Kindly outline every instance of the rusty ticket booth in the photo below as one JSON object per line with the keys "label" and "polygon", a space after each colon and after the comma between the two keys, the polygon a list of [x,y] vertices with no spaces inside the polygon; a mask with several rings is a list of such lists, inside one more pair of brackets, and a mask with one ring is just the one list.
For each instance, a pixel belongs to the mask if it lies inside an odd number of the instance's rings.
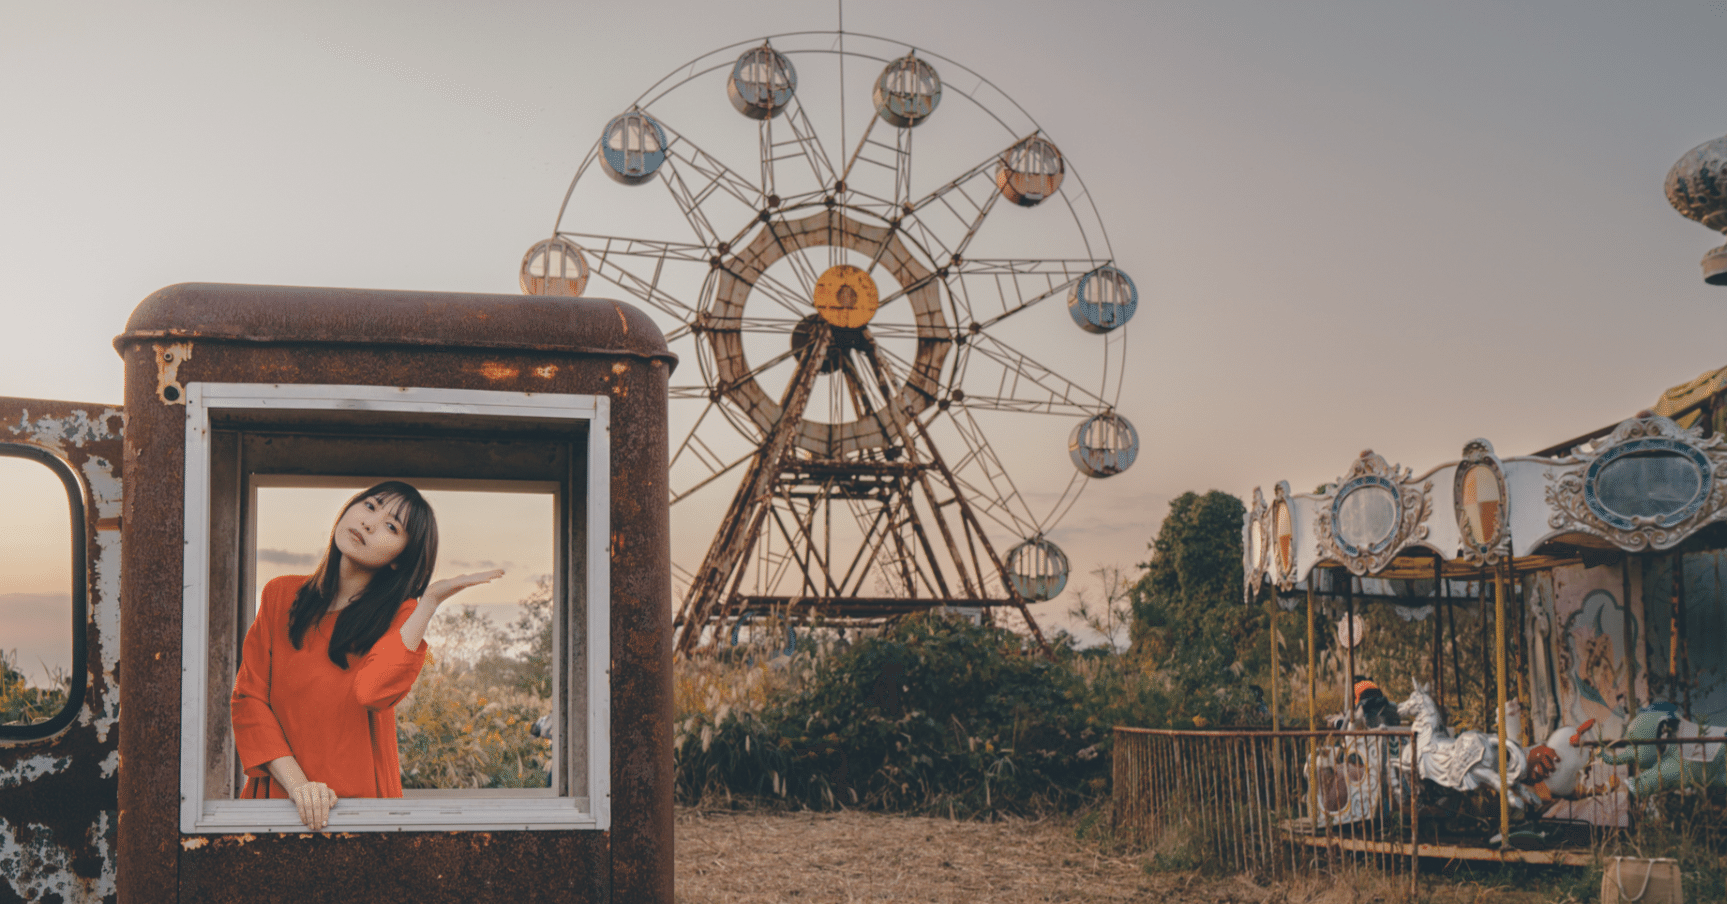
{"label": "rusty ticket booth", "polygon": [[[143,300],[114,344],[125,363],[124,427],[118,409],[1,399],[0,454],[32,444],[72,475],[67,498],[82,497],[74,525],[85,560],[81,702],[56,726],[34,726],[31,738],[0,737],[0,764],[61,763],[54,769],[16,767],[14,787],[0,787],[0,837],[37,844],[19,860],[35,870],[28,887],[0,884],[0,900],[58,895],[62,900],[179,901],[346,900],[388,893],[423,901],[672,901],[671,646],[668,506],[665,489],[667,380],[676,362],[652,320],[626,304],[594,299],[192,284],[166,288]],[[429,485],[527,494],[543,502],[545,541],[555,563],[548,581],[551,646],[545,787],[408,789],[402,798],[342,800],[326,832],[308,833],[286,800],[243,800],[227,705],[257,590],[260,487],[361,485],[380,476]]]}

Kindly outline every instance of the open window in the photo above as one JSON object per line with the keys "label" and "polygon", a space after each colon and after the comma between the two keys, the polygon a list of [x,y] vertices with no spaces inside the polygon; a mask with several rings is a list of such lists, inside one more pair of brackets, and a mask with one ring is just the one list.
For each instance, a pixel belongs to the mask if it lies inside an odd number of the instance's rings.
{"label": "open window", "polygon": [[[528,626],[503,640],[505,659],[532,661],[544,672],[516,676],[543,693],[545,756],[517,763],[513,781],[477,781],[428,769],[410,776],[422,731],[402,718],[412,700],[397,708],[404,754],[404,798],[342,800],[331,817],[330,832],[609,828],[609,577],[606,539],[609,535],[608,399],[596,396],[357,386],[189,383],[187,387],[185,570],[181,771],[183,832],[305,831],[290,802],[235,799],[241,783],[228,712],[240,648],[264,583],[279,573],[308,573],[322,551],[337,509],[351,494],[383,478],[403,479],[418,486],[439,513],[442,540],[435,578],[487,567],[507,550],[514,566],[500,587],[451,599],[432,624],[460,618],[464,604],[496,608],[492,625],[508,624],[518,599],[528,600],[550,647],[528,656]],[[526,712],[509,712],[510,730],[525,731]],[[472,726],[482,748],[492,720]],[[442,656],[477,655],[447,648]],[[423,672],[416,695],[429,683]]]}
{"label": "open window", "polygon": [[85,510],[81,487],[69,464],[36,445],[0,442],[0,491],[6,503],[0,507],[0,686],[0,742],[29,740],[53,736],[69,725],[82,704],[86,688],[84,629],[86,619]]}

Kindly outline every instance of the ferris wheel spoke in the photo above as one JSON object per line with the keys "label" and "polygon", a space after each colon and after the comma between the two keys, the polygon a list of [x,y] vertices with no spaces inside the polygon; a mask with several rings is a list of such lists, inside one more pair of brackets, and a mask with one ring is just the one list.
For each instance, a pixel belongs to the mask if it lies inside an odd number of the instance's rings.
{"label": "ferris wheel spoke", "polygon": [[[694,322],[696,309],[658,287],[666,263],[690,261],[688,249],[694,246],[573,233],[559,233],[563,236],[590,240],[593,244],[583,246],[596,257],[593,268],[595,274],[617,286],[624,292],[683,323]],[[626,261],[643,266],[652,263],[652,273],[644,276],[625,264]]]}
{"label": "ferris wheel spoke", "polygon": [[[770,186],[770,194],[776,185],[776,164],[784,160],[802,159],[806,161],[817,186],[817,194],[824,192],[838,180],[833,164],[821,142],[819,135],[809,122],[801,104],[794,95],[787,105],[781,117],[771,117],[762,121],[761,134],[761,145],[765,185]],[[771,125],[778,118],[792,134],[790,138],[776,141],[773,137]]]}
{"label": "ferris wheel spoke", "polygon": [[1082,276],[1109,262],[1082,258],[1078,259],[1010,259],[964,260],[950,269],[948,280],[950,289],[956,295],[963,292],[972,307],[989,309],[991,301],[999,312],[978,323],[978,329],[986,329],[1070,289]]}
{"label": "ferris wheel spoke", "polygon": [[677,161],[707,181],[700,196],[704,202],[716,190],[724,192],[751,210],[761,210],[766,195],[761,186],[755,184],[719,159],[703,150],[686,136],[673,129],[662,120],[660,124],[671,137],[666,150],[668,164]]}
{"label": "ferris wheel spoke", "polygon": [[[986,333],[976,333],[968,341],[973,354],[993,362],[1002,368],[997,400],[1003,410],[1037,411],[1092,414],[1112,407],[1108,401]],[[968,392],[965,402],[972,405],[972,395]]]}
{"label": "ferris wheel spoke", "polygon": [[[951,466],[954,479],[968,490],[970,499],[998,524],[1023,536],[1029,536],[1035,531],[1036,519],[971,413],[959,407],[949,407],[948,412],[950,422],[966,448],[966,454]],[[978,474],[977,480],[967,477],[972,473]]]}

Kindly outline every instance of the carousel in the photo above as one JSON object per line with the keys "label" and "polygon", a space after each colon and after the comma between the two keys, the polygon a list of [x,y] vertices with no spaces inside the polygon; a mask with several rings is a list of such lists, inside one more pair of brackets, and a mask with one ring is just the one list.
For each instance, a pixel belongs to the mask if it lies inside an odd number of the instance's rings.
{"label": "carousel", "polygon": [[[1343,598],[1335,656],[1347,706],[1327,728],[1406,729],[1409,737],[1384,744],[1362,736],[1313,746],[1303,777],[1310,790],[1305,814],[1282,824],[1288,832],[1313,835],[1392,809],[1406,811],[1408,826],[1427,815],[1431,832],[1409,831],[1412,846],[1429,837],[1449,856],[1535,854],[1513,858],[1567,863],[1564,848],[1589,842],[1577,828],[1624,828],[1637,816],[1640,801],[1667,792],[1727,787],[1726,744],[1705,742],[1727,731],[1713,726],[1688,667],[1685,554],[1727,548],[1727,439],[1647,411],[1565,454],[1501,458],[1484,438],[1466,443],[1460,459],[1418,474],[1365,450],[1338,479],[1307,495],[1279,482],[1268,505],[1259,489],[1244,524],[1244,561],[1250,598],[1267,588],[1305,603],[1308,626],[1306,689],[1309,730],[1321,728],[1316,632],[1320,593]],[[1406,675],[1364,675],[1373,657],[1356,607],[1387,601],[1429,626],[1431,641]],[[1472,708],[1460,657],[1467,647],[1489,650],[1468,669],[1483,687],[1473,724],[1460,724],[1447,714]],[[1496,798],[1497,819],[1469,819],[1471,795]],[[1457,611],[1478,606],[1475,637],[1457,634]],[[1718,584],[1707,598],[1689,601],[1704,616],[1723,607]],[[1379,684],[1403,689],[1393,711]],[[1652,635],[1662,635],[1666,656],[1653,655]]]}
{"label": "carousel", "polygon": [[1314,857],[1353,852],[1415,875],[1422,857],[1587,865],[1607,835],[1632,828],[1668,794],[1707,806],[1715,822],[1727,776],[1727,691],[1720,688],[1719,640],[1727,608],[1727,438],[1704,429],[1708,419],[1643,413],[1551,454],[1502,458],[1484,438],[1466,443],[1459,459],[1418,473],[1365,450],[1335,479],[1306,494],[1278,482],[1269,497],[1256,488],[1242,528],[1246,602],[1269,612],[1272,668],[1267,703],[1271,726],[1188,731],[1117,728],[1115,766],[1117,828],[1148,841],[1178,833],[1207,839],[1222,864],[1250,870],[1300,869]]}

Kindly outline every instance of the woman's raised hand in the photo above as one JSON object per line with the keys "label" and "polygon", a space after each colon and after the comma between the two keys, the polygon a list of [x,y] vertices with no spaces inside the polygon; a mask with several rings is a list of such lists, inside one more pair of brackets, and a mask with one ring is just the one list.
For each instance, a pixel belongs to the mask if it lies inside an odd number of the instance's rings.
{"label": "woman's raised hand", "polygon": [[505,573],[502,569],[494,569],[489,571],[464,574],[434,582],[427,589],[422,598],[435,606],[440,604],[461,590],[497,579]]}

